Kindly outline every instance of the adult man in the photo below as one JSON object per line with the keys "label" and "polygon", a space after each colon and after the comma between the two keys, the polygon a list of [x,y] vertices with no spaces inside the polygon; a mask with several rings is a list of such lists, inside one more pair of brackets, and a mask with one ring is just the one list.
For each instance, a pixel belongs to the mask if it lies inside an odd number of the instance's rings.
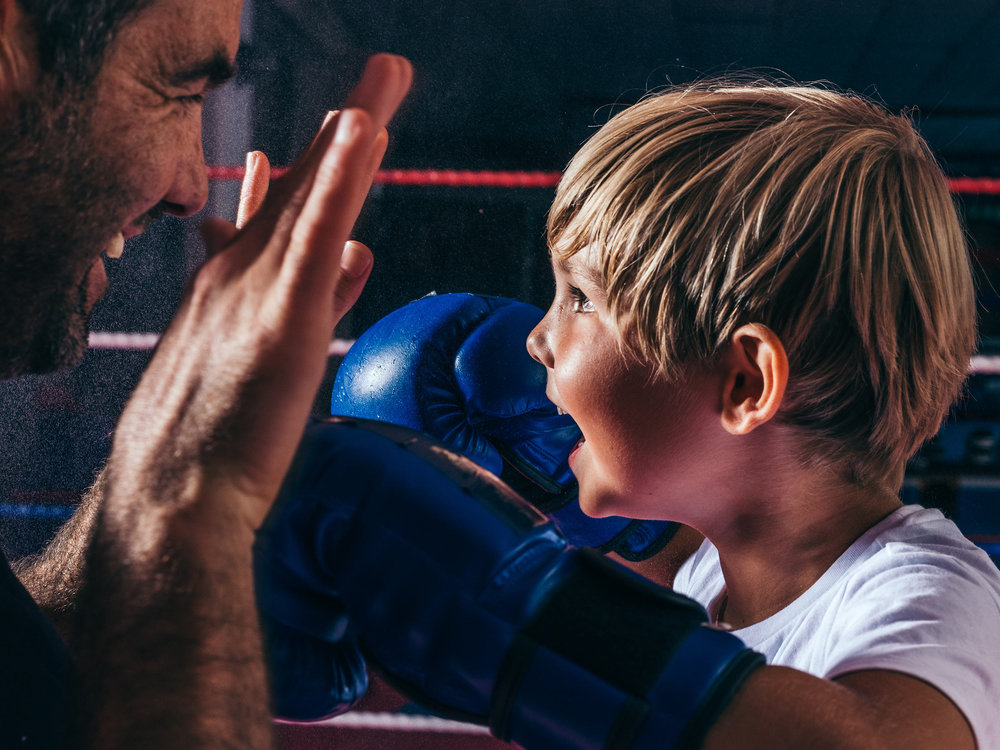
{"label": "adult man", "polygon": [[[385,147],[384,126],[409,87],[410,66],[399,57],[374,57],[343,113],[331,117],[297,166],[263,200],[261,183],[251,190],[247,203],[261,205],[258,217],[240,231],[224,221],[208,221],[203,228],[209,259],[193,283],[119,425],[108,466],[92,494],[45,554],[18,573],[28,590],[56,624],[75,663],[75,698],[65,694],[70,658],[36,609],[9,575],[1,588],[0,652],[4,669],[18,672],[0,695],[1,742],[43,748],[69,741],[95,747],[267,747],[271,737],[250,566],[251,534],[268,510],[294,451],[325,363],[325,352],[334,325],[359,295],[372,261],[366,248],[345,241]],[[0,267],[6,290],[0,305],[0,375],[45,371],[75,363],[85,348],[88,313],[107,285],[100,254],[120,252],[121,243],[161,214],[192,215],[204,205],[207,189],[200,139],[201,98],[231,73],[239,36],[240,0],[0,0]]]}

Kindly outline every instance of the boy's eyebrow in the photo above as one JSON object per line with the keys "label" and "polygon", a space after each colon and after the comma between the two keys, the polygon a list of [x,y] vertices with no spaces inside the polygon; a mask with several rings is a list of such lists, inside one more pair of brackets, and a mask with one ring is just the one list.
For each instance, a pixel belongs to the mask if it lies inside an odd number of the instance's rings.
{"label": "boy's eyebrow", "polygon": [[552,256],[555,263],[561,271],[567,274],[581,276],[593,286],[597,289],[604,290],[604,279],[599,271],[586,264],[578,264],[573,262],[576,256],[566,259],[560,257]]}
{"label": "boy's eyebrow", "polygon": [[237,66],[223,49],[218,49],[210,56],[199,60],[169,74],[168,79],[170,84],[176,87],[182,87],[195,81],[206,80],[209,88],[218,87],[235,76],[237,72]]}

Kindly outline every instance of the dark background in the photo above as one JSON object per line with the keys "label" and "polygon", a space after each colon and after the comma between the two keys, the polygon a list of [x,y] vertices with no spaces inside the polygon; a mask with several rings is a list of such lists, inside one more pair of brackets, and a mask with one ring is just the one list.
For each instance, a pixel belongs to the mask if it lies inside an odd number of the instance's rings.
{"label": "dark background", "polygon": [[[745,73],[829,84],[871,95],[896,110],[909,110],[951,176],[1000,177],[1000,72],[994,45],[1000,34],[1000,3],[995,0],[843,0],[675,0],[671,2],[551,1],[327,2],[319,0],[247,1],[238,79],[212,97],[206,108],[205,148],[209,164],[241,164],[248,148],[262,148],[276,165],[288,164],[311,137],[326,111],[342,101],[370,53],[383,50],[405,54],[417,67],[414,88],[393,126],[386,168],[559,171],[592,130],[649,90],[711,76]],[[551,189],[462,188],[377,185],[355,233],[376,251],[376,264],[369,287],[337,335],[351,339],[386,312],[429,292],[469,291],[517,297],[545,307],[552,287],[542,234]],[[76,371],[1,383],[0,547],[14,556],[39,548],[67,515],[106,457],[114,424],[150,355],[144,351],[92,350]],[[907,480],[906,497],[942,506],[984,547],[1000,542],[1000,501],[995,377],[982,372],[973,379],[972,395],[942,435],[916,459]],[[196,220],[166,220],[129,245],[122,260],[107,262],[112,289],[93,317],[95,331],[160,332],[166,327],[188,276],[203,260]],[[992,284],[1000,251],[1000,198],[986,194],[956,195],[968,225],[980,275],[985,354],[1000,353],[990,336],[1000,332]],[[204,215],[234,216],[239,185],[218,180]],[[316,398],[321,411],[327,390]]]}

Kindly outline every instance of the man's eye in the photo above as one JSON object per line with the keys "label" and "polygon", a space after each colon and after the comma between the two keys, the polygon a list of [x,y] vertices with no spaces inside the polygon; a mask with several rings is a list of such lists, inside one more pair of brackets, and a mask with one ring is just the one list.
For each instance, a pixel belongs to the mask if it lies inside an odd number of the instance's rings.
{"label": "man's eye", "polygon": [[573,305],[574,312],[595,312],[594,303],[578,288],[570,286],[569,289]]}
{"label": "man's eye", "polygon": [[185,105],[196,106],[203,104],[206,96],[204,92],[200,92],[200,93],[188,95],[183,95],[175,97],[175,100]]}

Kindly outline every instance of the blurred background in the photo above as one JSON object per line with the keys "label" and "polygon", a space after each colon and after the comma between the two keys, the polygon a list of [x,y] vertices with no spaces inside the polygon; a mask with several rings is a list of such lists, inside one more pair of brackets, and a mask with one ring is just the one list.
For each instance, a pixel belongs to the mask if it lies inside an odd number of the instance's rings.
{"label": "blurred background", "polygon": [[[209,204],[198,219],[166,219],[129,243],[122,259],[107,261],[111,289],[91,321],[96,345],[75,371],[1,383],[0,545],[12,557],[37,549],[64,520],[105,459],[114,423],[150,356],[148,335],[131,341],[117,334],[159,334],[170,320],[188,277],[205,257],[196,227],[205,215],[234,217],[240,184],[226,167],[241,167],[248,149],[262,149],[276,166],[289,164],[311,138],[327,110],[342,102],[371,52],[403,53],[416,64],[415,86],[393,125],[385,169],[406,169],[413,184],[377,183],[355,232],[377,255],[371,282],[336,334],[348,342],[384,314],[426,293],[464,291],[515,297],[546,308],[553,290],[544,241],[544,221],[558,173],[584,140],[615,113],[653,89],[711,76],[748,73],[801,81],[821,81],[872,96],[893,109],[909,111],[952,178],[1000,178],[1000,68],[993,53],[1000,34],[1000,0],[700,0],[543,0],[438,0],[435,4],[394,0],[342,3],[325,0],[246,0],[237,79],[211,96],[205,108],[204,144],[213,184]],[[990,356],[1000,354],[1000,306],[994,281],[1000,264],[1000,189],[990,179],[954,183],[978,267],[983,337],[970,394],[945,430],[912,462],[905,498],[945,507],[974,538],[996,555],[1000,538],[1000,375]],[[426,184],[441,170],[489,170],[517,185],[538,172],[541,187]],[[332,355],[327,381],[316,400],[316,412],[322,414],[339,357]]]}
{"label": "blurred background", "polygon": [[[385,168],[415,170],[414,182],[427,183],[429,170],[479,170],[546,173],[541,187],[376,184],[355,233],[376,252],[375,268],[366,292],[336,334],[348,342],[385,313],[429,292],[466,291],[515,297],[546,308],[553,288],[542,232],[554,178],[585,139],[612,115],[650,90],[710,76],[747,72],[802,81],[821,81],[872,96],[895,110],[909,111],[951,177],[987,179],[954,182],[978,270],[983,336],[968,395],[936,439],[913,460],[904,489],[904,499],[942,507],[968,534],[1000,561],[1000,359],[1000,301],[995,290],[1000,258],[1000,72],[994,45],[1000,34],[1000,0],[506,0],[471,0],[334,2],[327,0],[246,0],[238,78],[210,98],[205,111],[205,161],[215,167],[242,166],[247,150],[262,149],[276,166],[289,164],[314,134],[326,111],[342,102],[370,53],[387,50],[405,55],[416,64],[416,84],[394,123]],[[0,546],[13,558],[39,548],[68,515],[103,463],[118,416],[149,358],[152,337],[103,336],[75,371],[1,383]],[[112,289],[95,313],[92,328],[97,333],[157,334],[167,326],[189,275],[204,260],[195,220],[166,219],[129,244],[122,259],[106,261]],[[217,168],[206,215],[234,217],[239,183]],[[339,357],[331,356],[328,377],[315,403],[322,414]]]}

